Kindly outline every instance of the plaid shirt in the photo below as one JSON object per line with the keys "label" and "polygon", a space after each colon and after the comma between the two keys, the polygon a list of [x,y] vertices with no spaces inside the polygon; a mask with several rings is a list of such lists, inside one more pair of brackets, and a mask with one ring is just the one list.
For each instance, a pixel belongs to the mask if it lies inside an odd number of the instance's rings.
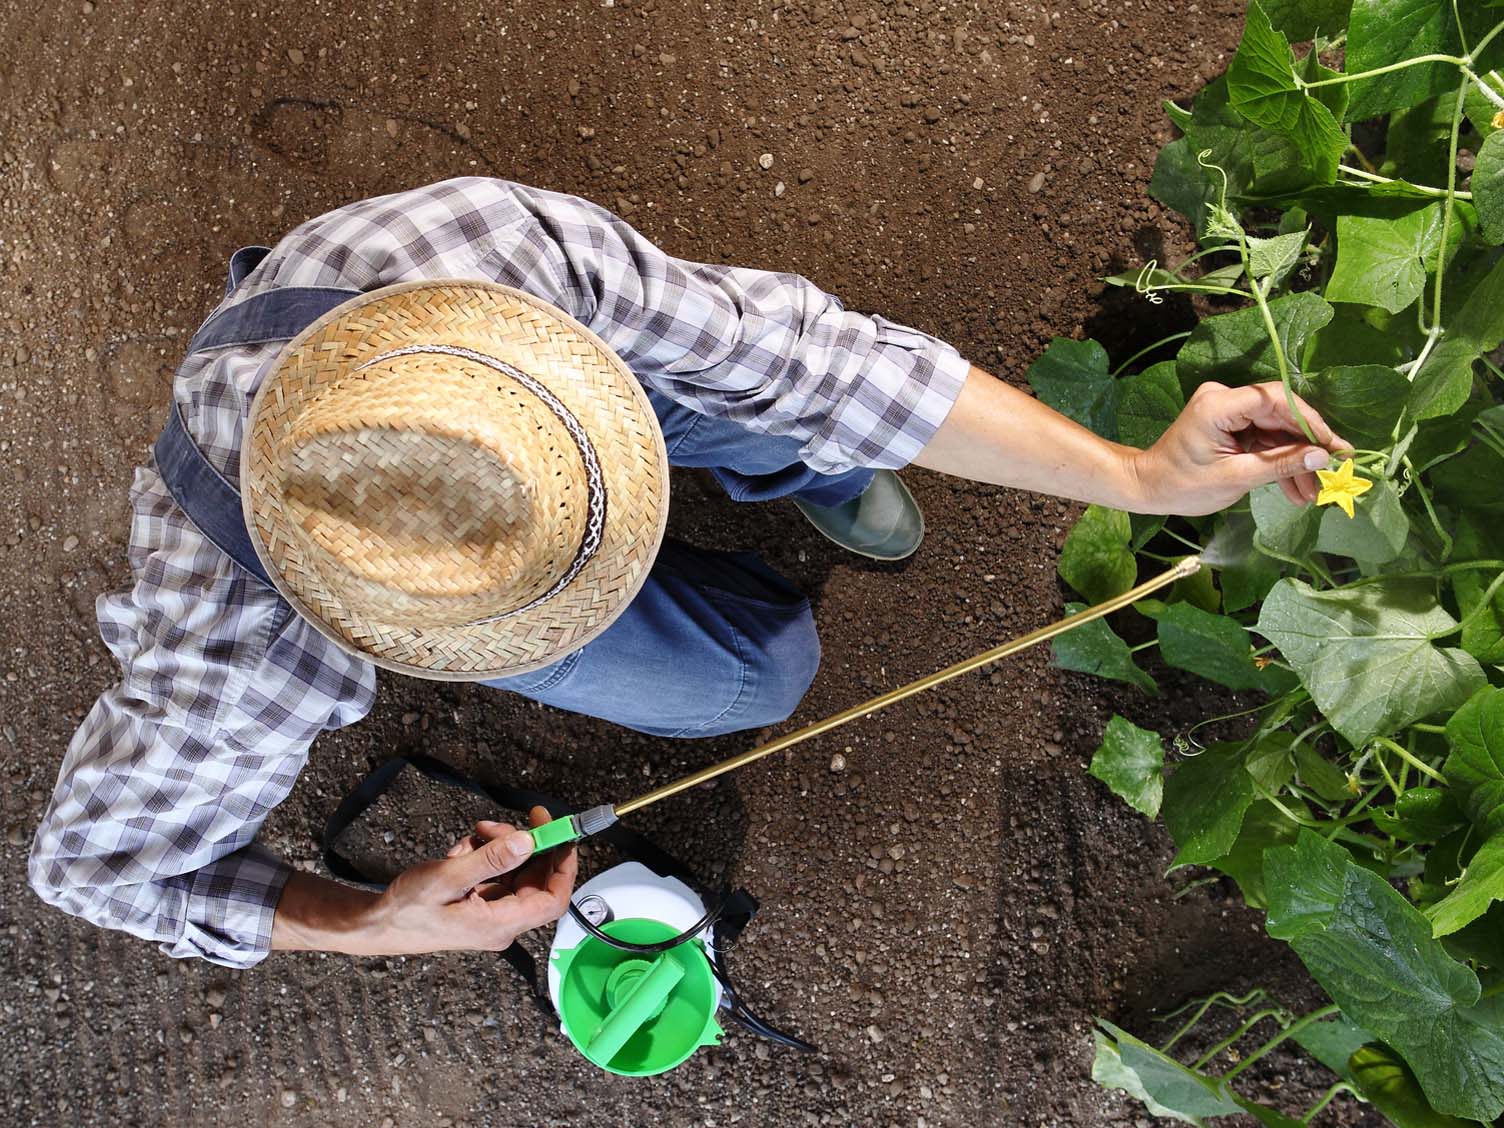
{"label": "plaid shirt", "polygon": [[[340,651],[203,538],[170,498],[154,466],[137,469],[131,491],[130,588],[97,601],[102,637],[121,665],[123,679],[99,698],[72,739],[30,856],[29,882],[46,901],[92,922],[158,941],[166,953],[240,967],[257,963],[269,950],[274,909],[291,869],[253,841],[266,814],[289,793],[317,733],[361,720],[374,702],[375,667]],[[928,443],[958,395],[968,367],[950,345],[881,318],[847,313],[836,299],[795,275],[682,261],[668,256],[617,217],[580,199],[491,179],[466,178],[353,204],[312,220],[290,233],[227,302],[281,286],[336,286],[364,290],[427,277],[501,282],[538,295],[590,327],[651,387],[700,412],[730,418],[755,431],[796,436],[807,464],[820,471],[904,466]],[[237,484],[242,430],[252,397],[278,343],[192,354],[179,370],[173,389],[189,431],[218,470]]]}

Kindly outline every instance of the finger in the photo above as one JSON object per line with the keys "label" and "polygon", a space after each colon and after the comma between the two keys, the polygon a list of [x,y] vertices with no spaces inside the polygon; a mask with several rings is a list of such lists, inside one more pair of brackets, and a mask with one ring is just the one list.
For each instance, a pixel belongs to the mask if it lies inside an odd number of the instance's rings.
{"label": "finger", "polygon": [[1297,485],[1295,478],[1279,479],[1278,485],[1286,499],[1291,504],[1297,506],[1303,506],[1307,500],[1302,491]]}
{"label": "finger", "polygon": [[1224,471],[1245,490],[1267,483],[1288,481],[1301,495],[1297,505],[1315,497],[1314,479],[1310,471],[1326,465],[1329,457],[1325,450],[1305,444],[1293,443],[1267,450],[1249,452],[1229,457],[1224,463]]}
{"label": "finger", "polygon": [[[1218,426],[1230,431],[1240,431],[1250,426],[1304,437],[1304,432],[1291,409],[1281,384],[1273,382],[1223,390],[1208,398]],[[1318,412],[1299,396],[1292,396],[1294,404],[1309,427],[1317,444],[1330,452],[1348,445],[1336,435]]]}
{"label": "finger", "polygon": [[446,853],[446,857],[451,858],[469,853],[483,845],[486,839],[474,834],[470,834],[463,837],[455,842]]}
{"label": "finger", "polygon": [[[532,837],[525,831],[514,830],[502,824],[489,824],[498,827],[505,827],[504,832],[488,837],[484,844],[469,852],[447,860],[443,864],[456,891],[471,889],[500,874],[508,873],[523,864],[533,853]],[[478,830],[487,824],[478,824]]]}

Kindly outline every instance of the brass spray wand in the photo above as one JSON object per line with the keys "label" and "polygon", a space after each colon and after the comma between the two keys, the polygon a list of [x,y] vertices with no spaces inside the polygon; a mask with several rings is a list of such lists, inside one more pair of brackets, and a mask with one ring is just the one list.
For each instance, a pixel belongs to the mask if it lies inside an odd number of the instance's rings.
{"label": "brass spray wand", "polygon": [[532,829],[536,852],[594,835],[630,813],[830,731],[972,671],[1056,637],[1080,625],[1099,619],[1198,571],[1203,566],[1200,556],[1189,556],[1165,572],[1117,596],[852,707],[622,803],[598,806],[574,815],[562,817]]}

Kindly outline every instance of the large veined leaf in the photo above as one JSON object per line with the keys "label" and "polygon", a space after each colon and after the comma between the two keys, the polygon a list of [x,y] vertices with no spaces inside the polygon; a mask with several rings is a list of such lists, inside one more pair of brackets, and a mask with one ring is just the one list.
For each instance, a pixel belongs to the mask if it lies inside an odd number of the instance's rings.
{"label": "large veined leaf", "polygon": [[1356,746],[1437,711],[1458,707],[1486,681],[1482,668],[1466,651],[1438,646],[1430,637],[1454,630],[1457,622],[1441,607],[1430,585],[1402,580],[1388,580],[1321,592],[1288,577],[1275,586],[1261,608],[1258,631],[1275,644],[1300,677],[1318,707],[1340,733]]}
{"label": "large veined leaf", "polygon": [[1245,814],[1254,797],[1252,778],[1245,768],[1242,747],[1235,743],[1218,743],[1208,747],[1198,755],[1187,758],[1165,783],[1162,810],[1166,826],[1178,848],[1175,865],[1209,863],[1228,853],[1236,843]]}
{"label": "large veined leaf", "polygon": [[1504,1109],[1504,999],[1482,999],[1482,987],[1474,971],[1453,959],[1432,933],[1424,916],[1381,877],[1355,864],[1345,850],[1308,831],[1302,831],[1296,845],[1266,850],[1265,880],[1270,902],[1268,931],[1289,941],[1309,971],[1348,1018],[1395,1049],[1412,1068],[1432,1108],[1447,1114],[1491,1120]]}
{"label": "large veined leaf", "polygon": [[1291,40],[1297,42],[1310,39],[1318,33],[1329,38],[1347,27],[1352,0],[1263,0],[1263,7],[1273,27]]}
{"label": "large veined leaf", "polygon": [[1107,352],[1094,340],[1079,341],[1056,337],[1028,371],[1029,383],[1041,401],[1105,438],[1115,439],[1117,435],[1116,417],[1119,387],[1109,372]]}
{"label": "large veined leaf", "polygon": [[1211,566],[1218,570],[1225,612],[1234,613],[1252,606],[1262,600],[1281,576],[1279,564],[1254,546],[1255,525],[1251,513],[1240,510],[1227,510],[1218,516],[1208,551],[1211,557]]}
{"label": "large veined leaf", "polygon": [[1438,937],[1452,934],[1481,917],[1495,901],[1504,900],[1504,829],[1483,842],[1467,863],[1458,882],[1446,896],[1426,910],[1434,935]]}
{"label": "large veined leaf", "polygon": [[1337,554],[1372,564],[1386,563],[1397,558],[1405,546],[1410,530],[1410,522],[1401,504],[1398,493],[1392,481],[1377,481],[1370,491],[1358,500],[1355,515],[1350,518],[1336,506],[1325,508],[1320,519],[1316,547],[1318,551]]}
{"label": "large veined leaf", "polygon": [[1391,366],[1365,363],[1365,365],[1336,365],[1296,381],[1296,390],[1316,408],[1331,427],[1347,441],[1359,447],[1375,449],[1388,445],[1402,411],[1409,386],[1408,380]]}
{"label": "large veined leaf", "polygon": [[[1289,844],[1295,841],[1299,828],[1287,815],[1272,803],[1264,800],[1256,800],[1247,809],[1236,840],[1226,853],[1210,861],[1209,865],[1232,878],[1237,883],[1246,904],[1257,909],[1267,904],[1263,874],[1265,850],[1272,846]],[[1286,808],[1294,809],[1299,813],[1308,814],[1303,804],[1287,794],[1281,801]]]}
{"label": "large veined leaf", "polygon": [[[1157,695],[1159,691],[1155,680],[1135,663],[1129,646],[1101,618],[1071,629],[1052,642],[1052,658],[1057,667],[1130,683],[1150,694]],[[1074,614],[1086,608],[1085,603],[1066,603],[1066,614]]]}
{"label": "large veined leaf", "polygon": [[1224,1081],[1197,1073],[1110,1023],[1100,1019],[1095,1033],[1096,1055],[1092,1068],[1092,1079],[1105,1087],[1124,1090],[1139,1099],[1155,1116],[1173,1119],[1195,1125],[1204,1125],[1202,1118],[1236,1114],[1244,1110]]}
{"label": "large veined leaf", "polygon": [[1317,182],[1333,181],[1339,160],[1348,145],[1347,136],[1326,104],[1303,88],[1287,38],[1274,29],[1258,0],[1250,0],[1243,37],[1227,72],[1229,97],[1234,108],[1250,121],[1288,138]]}
{"label": "large veined leaf", "polygon": [[1063,546],[1058,564],[1059,574],[1071,587],[1094,603],[1108,599],[1131,588],[1136,577],[1136,562],[1129,548],[1132,532],[1130,520],[1126,513],[1101,506],[1091,505],[1074,525]]}
{"label": "large veined leaf", "polygon": [[1278,486],[1273,483],[1256,488],[1250,495],[1250,509],[1256,528],[1256,542],[1283,557],[1301,559],[1314,549],[1321,516],[1318,510],[1308,505],[1294,505],[1287,500]]}
{"label": "large veined leaf", "polygon": [[[1354,0],[1351,11],[1346,57],[1346,72],[1355,73],[1373,70],[1423,55],[1456,54],[1460,46],[1450,0]],[[1442,63],[1418,65],[1354,83],[1350,113],[1355,120],[1413,106],[1457,84],[1457,67]]]}
{"label": "large veined leaf", "polygon": [[1442,336],[1423,367],[1414,376],[1407,414],[1411,419],[1421,420],[1449,414],[1459,409],[1467,399],[1472,387],[1474,362],[1504,341],[1504,256],[1496,252],[1452,285],[1459,283],[1468,296],[1461,308],[1449,316]]}
{"label": "large veined leaf", "polygon": [[1440,204],[1427,204],[1398,217],[1372,218],[1359,215],[1340,215],[1337,219],[1338,256],[1324,295],[1330,301],[1374,305],[1396,314],[1410,306],[1423,292],[1427,276],[1424,261],[1427,239],[1433,230],[1432,214],[1440,215]]}
{"label": "large veined leaf", "polygon": [[1478,152],[1471,187],[1483,234],[1488,242],[1495,245],[1504,243],[1504,132],[1494,131],[1485,140]]}
{"label": "large veined leaf", "polygon": [[1161,656],[1169,665],[1192,672],[1235,690],[1257,689],[1272,692],[1289,683],[1289,672],[1279,669],[1259,669],[1253,661],[1251,640],[1243,626],[1229,616],[1210,613],[1184,602],[1155,606],[1146,602],[1141,610],[1157,622]]}
{"label": "large veined leaf", "polygon": [[1378,1042],[1360,1048],[1352,1054],[1344,1071],[1365,1098],[1398,1128],[1476,1128],[1476,1124],[1436,1112],[1426,1100],[1412,1071],[1393,1051]]}
{"label": "large veined leaf", "polygon": [[[1175,358],[1183,387],[1192,388],[1207,380],[1236,385],[1279,379],[1279,366],[1259,308],[1250,307],[1201,320]],[[1315,294],[1303,291],[1275,299],[1268,305],[1291,371],[1298,370],[1300,351],[1307,337],[1333,319],[1333,306]]]}
{"label": "large veined leaf", "polygon": [[1157,733],[1139,728],[1120,716],[1114,715],[1106,726],[1101,744],[1093,755],[1089,773],[1107,785],[1113,792],[1137,810],[1151,818],[1158,816],[1163,792],[1164,746]]}
{"label": "large veined leaf", "polygon": [[1491,834],[1504,830],[1504,689],[1488,687],[1481,689],[1466,701],[1447,722],[1446,735],[1450,750],[1444,769],[1449,785],[1457,795],[1464,811],[1477,828]]}
{"label": "large veined leaf", "polygon": [[1174,361],[1163,361],[1120,381],[1121,392],[1117,415],[1118,441],[1128,445],[1146,449],[1155,443],[1178,415],[1185,402]]}

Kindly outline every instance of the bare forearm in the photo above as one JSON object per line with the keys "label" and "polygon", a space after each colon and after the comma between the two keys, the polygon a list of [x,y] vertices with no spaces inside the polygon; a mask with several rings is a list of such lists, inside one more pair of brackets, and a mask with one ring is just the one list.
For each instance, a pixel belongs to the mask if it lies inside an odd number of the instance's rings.
{"label": "bare forearm", "polygon": [[271,942],[272,950],[310,950],[340,952],[348,954],[380,954],[375,917],[379,895],[305,873],[294,873],[285,885],[275,913]]}
{"label": "bare forearm", "polygon": [[960,477],[1131,510],[1141,497],[1134,463],[1140,451],[1104,439],[1045,405],[973,365],[963,390],[946,420],[915,462],[919,466]]}

